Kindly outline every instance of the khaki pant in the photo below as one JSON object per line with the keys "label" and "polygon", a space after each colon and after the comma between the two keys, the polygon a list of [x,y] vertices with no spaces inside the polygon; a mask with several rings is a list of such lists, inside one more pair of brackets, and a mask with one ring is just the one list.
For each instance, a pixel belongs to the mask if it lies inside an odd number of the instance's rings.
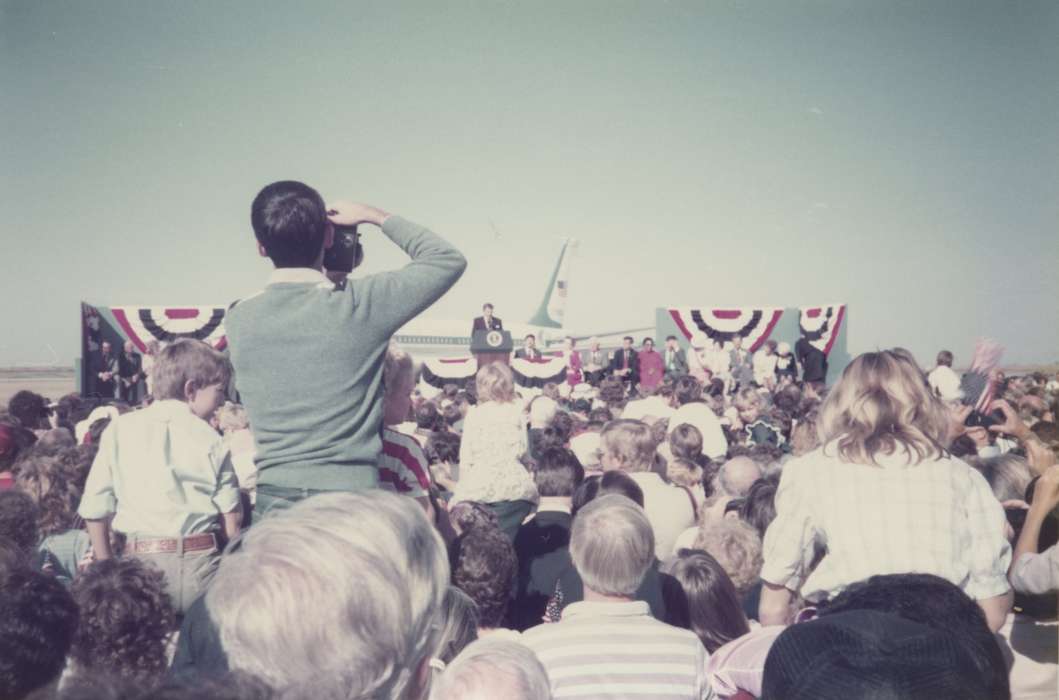
{"label": "khaki pant", "polygon": [[[193,602],[205,589],[215,574],[220,561],[220,553],[216,548],[189,552],[178,551],[143,554],[132,553],[137,536],[129,535],[126,550],[128,555],[152,564],[164,573],[166,590],[170,597],[174,611],[181,616],[185,614]],[[155,539],[145,537],[141,539]]]}

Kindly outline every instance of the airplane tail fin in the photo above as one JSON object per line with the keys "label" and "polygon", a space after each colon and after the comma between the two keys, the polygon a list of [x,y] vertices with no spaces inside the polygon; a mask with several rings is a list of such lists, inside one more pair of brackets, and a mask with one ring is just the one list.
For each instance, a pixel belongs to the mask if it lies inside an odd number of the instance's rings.
{"label": "airplane tail fin", "polygon": [[577,245],[577,241],[573,239],[567,239],[563,244],[558,262],[552,274],[550,282],[540,306],[529,322],[530,325],[548,328],[562,328],[563,324],[569,289],[570,258]]}

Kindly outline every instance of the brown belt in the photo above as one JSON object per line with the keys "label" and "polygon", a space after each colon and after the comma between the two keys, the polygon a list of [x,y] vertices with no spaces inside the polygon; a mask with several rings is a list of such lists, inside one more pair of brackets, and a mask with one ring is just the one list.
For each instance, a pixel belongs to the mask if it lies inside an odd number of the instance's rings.
{"label": "brown belt", "polygon": [[217,542],[214,534],[210,533],[181,538],[136,539],[133,545],[133,552],[137,554],[172,553],[180,551],[180,546],[182,541],[184,552],[193,552],[213,549],[217,549]]}

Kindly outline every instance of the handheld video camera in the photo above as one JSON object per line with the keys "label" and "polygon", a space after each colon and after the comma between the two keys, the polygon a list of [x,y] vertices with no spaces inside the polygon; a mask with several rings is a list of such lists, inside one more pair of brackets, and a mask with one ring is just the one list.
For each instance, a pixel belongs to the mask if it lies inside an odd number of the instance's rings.
{"label": "handheld video camera", "polygon": [[336,272],[349,273],[363,262],[364,255],[356,225],[350,226],[344,226],[334,225],[334,240],[332,246],[325,251],[323,266],[328,272]]}

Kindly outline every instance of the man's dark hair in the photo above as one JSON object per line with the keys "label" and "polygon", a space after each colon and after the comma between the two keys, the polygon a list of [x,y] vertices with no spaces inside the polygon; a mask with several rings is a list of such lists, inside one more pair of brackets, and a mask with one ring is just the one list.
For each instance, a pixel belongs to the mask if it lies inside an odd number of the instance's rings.
{"label": "man's dark hair", "polygon": [[457,403],[451,402],[445,404],[441,410],[441,415],[446,425],[450,427],[450,428],[460,422],[464,418]]}
{"label": "man's dark hair", "polygon": [[680,405],[700,401],[702,397],[702,385],[696,378],[690,375],[684,375],[677,379],[674,386],[674,395]]}
{"label": "man's dark hair", "polygon": [[952,633],[972,655],[976,665],[988,680],[991,698],[1006,700],[1011,697],[1007,669],[999,644],[989,628],[983,611],[978,604],[951,582],[934,575],[909,573],[873,576],[866,580],[852,584],[822,607],[819,612],[821,617],[853,610],[871,610],[898,615],[904,619],[922,624],[933,629]]}
{"label": "man's dark hair", "polygon": [[531,333],[532,334],[528,334],[524,337],[524,341],[526,339],[534,338],[532,339],[536,340],[535,335]]}
{"label": "man's dark hair", "polygon": [[461,439],[459,435],[449,432],[439,432],[430,437],[427,452],[432,457],[438,462],[451,464],[455,464],[459,462],[459,454],[461,443]]}
{"label": "man's dark hair", "polygon": [[632,336],[624,336],[623,339],[623,341],[627,340],[628,341],[631,343],[635,341],[634,340]]}
{"label": "man's dark hair", "polygon": [[936,365],[943,366],[951,367],[954,360],[953,353],[947,350],[941,350],[936,357]]}
{"label": "man's dark hair", "polygon": [[552,448],[544,451],[537,460],[537,464],[534,478],[540,497],[572,497],[575,491],[584,479],[584,469],[575,454],[570,449]]}
{"label": "man's dark hair", "polygon": [[22,390],[13,395],[8,403],[8,413],[17,420],[19,424],[28,429],[37,429],[42,427],[42,422],[47,420],[50,413],[47,398],[27,390]]}
{"label": "man's dark hair", "polygon": [[625,496],[642,507],[644,506],[644,497],[642,489],[632,478],[622,471],[613,470],[605,472],[602,476],[593,476],[584,480],[574,493],[572,505],[572,514],[576,515],[577,511],[599,496],[613,494]]}
{"label": "man's dark hair", "polygon": [[59,466],[68,482],[83,492],[85,484],[93,462],[98,451],[98,444],[86,444],[77,446],[63,452],[59,457]]}
{"label": "man's dark hair", "polygon": [[677,337],[674,335],[668,335],[665,340],[668,342],[670,340],[677,340]]}
{"label": "man's dark hair", "polygon": [[567,444],[572,434],[574,423],[572,416],[568,413],[564,411],[557,411],[548,425],[555,433],[560,444]]}
{"label": "man's dark hair", "polygon": [[486,303],[484,304],[482,308],[483,312],[487,309],[491,311],[495,309],[492,303]]}
{"label": "man's dark hair", "polygon": [[675,457],[697,462],[702,455],[703,445],[703,437],[698,428],[690,424],[683,423],[676,426],[669,434],[669,445],[671,453]]}
{"label": "man's dark hair", "polygon": [[0,420],[0,471],[12,469],[16,461],[23,453],[34,445],[37,440],[35,433],[22,427],[9,419]]}
{"label": "man's dark hair", "polygon": [[588,415],[589,423],[606,423],[613,420],[613,415],[609,408],[601,406],[592,409]]}
{"label": "man's dark hair", "polygon": [[457,541],[454,548],[452,575],[453,584],[469,596],[478,606],[480,628],[495,628],[503,626],[518,567],[518,562],[512,542],[499,528],[484,526],[465,531]]}
{"label": "man's dark hair", "polygon": [[271,184],[262,189],[254,199],[251,212],[251,222],[257,239],[277,268],[298,267],[311,267],[315,265],[322,251],[329,224],[323,199],[316,190],[300,182],[294,181],[279,181]]}
{"label": "man's dark hair", "polygon": [[167,668],[166,642],[174,623],[174,615],[162,572],[150,564],[135,558],[110,559],[94,563],[74,581],[71,591],[81,611],[81,620],[70,655],[86,673],[112,675],[156,684]]}
{"label": "man's dark hair", "polygon": [[30,496],[19,490],[0,491],[0,538],[5,538],[11,541],[28,556],[34,551],[40,539],[39,526],[40,511],[37,505]]}
{"label": "man's dark hair", "polygon": [[62,672],[78,622],[78,608],[64,586],[55,578],[25,567],[0,572],[0,698],[18,700],[57,679]]}
{"label": "man's dark hair", "polygon": [[433,431],[438,429],[439,417],[439,413],[436,405],[430,401],[426,401],[419,405],[415,411],[415,422],[418,428],[421,429]]}
{"label": "man's dark hair", "polygon": [[744,498],[738,512],[740,518],[756,529],[763,540],[768,527],[776,515],[775,502],[775,496],[778,486],[778,476],[767,476],[757,480],[751,485]]}

